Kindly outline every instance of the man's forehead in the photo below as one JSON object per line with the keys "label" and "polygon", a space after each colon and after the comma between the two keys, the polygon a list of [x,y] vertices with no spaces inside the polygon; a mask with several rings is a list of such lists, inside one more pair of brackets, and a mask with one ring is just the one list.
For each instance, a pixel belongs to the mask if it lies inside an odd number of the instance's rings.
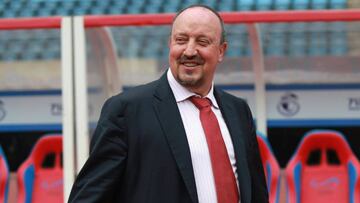
{"label": "man's forehead", "polygon": [[[186,17],[200,16],[210,18],[214,18],[218,19],[218,20],[220,24],[220,21],[216,15],[215,13],[214,13],[210,10],[204,7],[197,6],[199,7],[194,7],[188,8],[183,11],[179,14],[178,15],[174,21],[174,25],[179,19]],[[196,20],[200,20],[198,19],[193,19]]]}
{"label": "man's forehead", "polygon": [[215,13],[208,9],[203,7],[192,7],[185,10],[178,15],[174,21],[172,27],[173,30],[179,22],[196,22],[198,23],[202,21],[210,26],[213,26],[215,22],[219,22],[217,26],[221,29],[221,25],[220,18],[219,20]]}

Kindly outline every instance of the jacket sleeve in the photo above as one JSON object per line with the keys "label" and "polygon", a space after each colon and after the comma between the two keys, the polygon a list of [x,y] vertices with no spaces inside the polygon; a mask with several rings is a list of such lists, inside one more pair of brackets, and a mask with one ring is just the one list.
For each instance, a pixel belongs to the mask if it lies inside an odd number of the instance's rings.
{"label": "jacket sleeve", "polygon": [[127,152],[127,141],[125,123],[125,119],[121,112],[124,112],[121,102],[114,102],[115,99],[111,98],[106,101],[102,109],[101,115],[97,126],[91,141],[90,154],[88,159],[74,182],[68,202],[75,203],[89,203],[102,202],[100,203],[114,202],[114,190],[119,189],[121,181],[121,177],[126,164]]}
{"label": "jacket sleeve", "polygon": [[256,127],[254,123],[252,115],[249,107],[246,105],[249,123],[250,135],[251,136],[249,139],[250,143],[249,150],[249,154],[248,159],[251,176],[252,189],[251,190],[251,202],[254,203],[267,203],[269,202],[267,186],[263,167],[261,159],[258,145],[256,135]]}

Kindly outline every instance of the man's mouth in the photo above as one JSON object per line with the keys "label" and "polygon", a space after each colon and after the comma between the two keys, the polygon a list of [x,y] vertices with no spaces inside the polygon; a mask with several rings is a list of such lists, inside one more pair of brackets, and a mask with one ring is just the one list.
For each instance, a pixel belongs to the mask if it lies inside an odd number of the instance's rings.
{"label": "man's mouth", "polygon": [[178,63],[182,65],[190,68],[195,67],[201,65],[203,65],[205,61],[198,55],[190,57],[188,57],[184,55],[183,55],[178,59]]}
{"label": "man's mouth", "polygon": [[189,67],[194,67],[199,65],[199,63],[193,62],[183,62],[182,65]]}

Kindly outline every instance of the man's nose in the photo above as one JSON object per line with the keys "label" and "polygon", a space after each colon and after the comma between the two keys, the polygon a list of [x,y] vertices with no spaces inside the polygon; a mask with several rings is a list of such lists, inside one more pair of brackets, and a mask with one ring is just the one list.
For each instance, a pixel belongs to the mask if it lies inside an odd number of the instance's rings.
{"label": "man's nose", "polygon": [[197,51],[195,42],[190,41],[187,45],[185,49],[183,54],[188,57],[191,57],[197,55]]}

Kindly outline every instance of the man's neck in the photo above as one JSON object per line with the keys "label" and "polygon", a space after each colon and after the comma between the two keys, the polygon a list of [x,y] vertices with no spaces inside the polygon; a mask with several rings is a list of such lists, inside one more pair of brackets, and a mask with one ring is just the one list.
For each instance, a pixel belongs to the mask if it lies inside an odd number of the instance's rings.
{"label": "man's neck", "polygon": [[211,88],[211,84],[209,87],[199,87],[201,88],[187,87],[185,85],[185,89],[186,88],[190,91],[199,95],[202,97],[204,97],[208,95]]}

